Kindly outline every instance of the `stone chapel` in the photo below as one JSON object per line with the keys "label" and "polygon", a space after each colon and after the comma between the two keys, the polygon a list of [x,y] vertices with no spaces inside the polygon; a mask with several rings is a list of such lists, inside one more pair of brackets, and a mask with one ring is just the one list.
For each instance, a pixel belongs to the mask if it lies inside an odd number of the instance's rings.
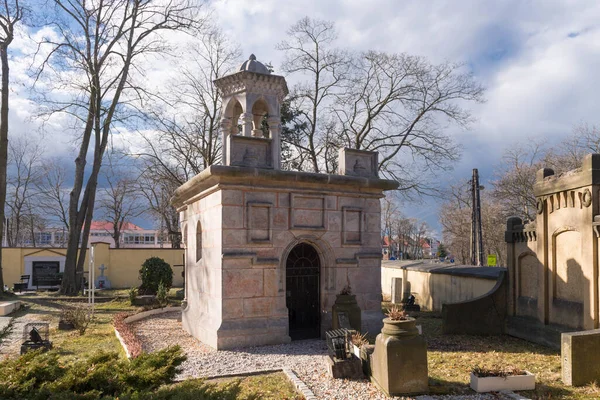
{"label": "stone chapel", "polygon": [[339,150],[339,174],[322,174],[281,170],[280,104],[289,91],[284,77],[273,74],[252,54],[237,72],[214,81],[222,97],[222,165],[212,165],[177,189],[171,202],[179,211],[185,249],[185,297],[182,313],[183,328],[201,341],[217,349],[283,343],[298,339],[324,337],[324,332],[331,328],[331,309],[338,293],[349,283],[362,311],[362,331],[377,334],[382,326],[381,297],[381,269],[380,202],[384,191],[396,189],[398,182],[378,178],[378,153],[348,149]]}

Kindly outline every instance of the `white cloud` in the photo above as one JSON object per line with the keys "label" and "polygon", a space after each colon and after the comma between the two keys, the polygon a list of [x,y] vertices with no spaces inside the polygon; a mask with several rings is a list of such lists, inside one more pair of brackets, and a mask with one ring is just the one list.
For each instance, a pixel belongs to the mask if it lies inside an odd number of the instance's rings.
{"label": "white cloud", "polygon": [[[339,46],[354,50],[376,49],[391,52],[406,52],[427,57],[433,62],[452,61],[465,63],[488,89],[486,104],[471,106],[477,121],[467,133],[456,128],[452,132],[464,146],[465,155],[456,168],[455,176],[468,177],[472,168],[490,171],[492,166],[498,163],[502,150],[531,135],[543,136],[555,143],[579,122],[598,123],[597,94],[600,90],[597,68],[600,63],[600,5],[597,1],[560,2],[507,0],[500,2],[475,0],[414,2],[391,0],[305,0],[215,0],[212,4],[216,21],[230,38],[241,45],[244,58],[254,52],[261,61],[272,62],[277,72],[282,56],[274,46],[284,38],[289,26],[305,15],[335,21],[339,34]],[[27,69],[31,60],[26,56],[35,50],[35,43],[20,35],[11,47],[12,57],[13,97],[11,101],[11,134],[20,135],[38,127],[40,122],[27,120],[38,106],[28,99],[27,84],[31,82]],[[175,67],[166,62],[158,61],[147,68],[149,82],[165,83]],[[48,147],[61,151],[73,137],[50,142]]]}

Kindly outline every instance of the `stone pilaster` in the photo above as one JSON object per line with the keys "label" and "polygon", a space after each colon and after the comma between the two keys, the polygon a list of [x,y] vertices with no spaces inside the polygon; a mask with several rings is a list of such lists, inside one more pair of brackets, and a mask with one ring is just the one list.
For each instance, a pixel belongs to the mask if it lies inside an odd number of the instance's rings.
{"label": "stone pilaster", "polygon": [[272,142],[273,167],[276,169],[281,169],[281,147],[280,140],[281,124],[281,120],[279,116],[273,116],[268,118],[267,122],[269,127],[269,135]]}
{"label": "stone pilaster", "polygon": [[243,113],[240,118],[242,123],[243,135],[249,137],[254,135],[252,135],[253,127],[253,122],[254,118],[252,113]]}
{"label": "stone pilaster", "polygon": [[220,122],[221,133],[222,137],[222,165],[229,165],[228,139],[230,134],[232,124],[230,118],[222,118]]}

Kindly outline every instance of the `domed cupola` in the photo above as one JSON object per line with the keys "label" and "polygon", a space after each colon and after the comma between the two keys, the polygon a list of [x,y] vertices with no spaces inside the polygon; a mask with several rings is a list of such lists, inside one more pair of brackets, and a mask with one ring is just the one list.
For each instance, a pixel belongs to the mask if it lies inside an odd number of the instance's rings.
{"label": "domed cupola", "polygon": [[244,63],[240,66],[239,71],[247,71],[261,74],[265,74],[270,75],[271,71],[262,63],[257,60],[255,55],[251,54],[248,60],[244,61]]}
{"label": "domed cupola", "polygon": [[260,168],[280,169],[281,163],[281,149],[280,138],[281,124],[280,109],[282,100],[288,93],[288,88],[284,77],[272,74],[268,67],[257,60],[255,55],[251,54],[249,58],[242,64],[237,72],[222,77],[214,81],[215,85],[219,90],[222,100],[221,128],[222,136],[223,165],[232,166],[252,166]]}

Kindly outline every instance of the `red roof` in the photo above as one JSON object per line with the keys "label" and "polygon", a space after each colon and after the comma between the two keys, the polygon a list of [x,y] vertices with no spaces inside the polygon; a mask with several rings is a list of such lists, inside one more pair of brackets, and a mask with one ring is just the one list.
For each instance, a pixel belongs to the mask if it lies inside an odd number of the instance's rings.
{"label": "red roof", "polygon": [[[109,231],[109,232],[113,230],[113,223],[108,221],[91,221],[90,231]],[[128,222],[124,222],[121,230],[142,230],[144,229],[132,223]]]}

